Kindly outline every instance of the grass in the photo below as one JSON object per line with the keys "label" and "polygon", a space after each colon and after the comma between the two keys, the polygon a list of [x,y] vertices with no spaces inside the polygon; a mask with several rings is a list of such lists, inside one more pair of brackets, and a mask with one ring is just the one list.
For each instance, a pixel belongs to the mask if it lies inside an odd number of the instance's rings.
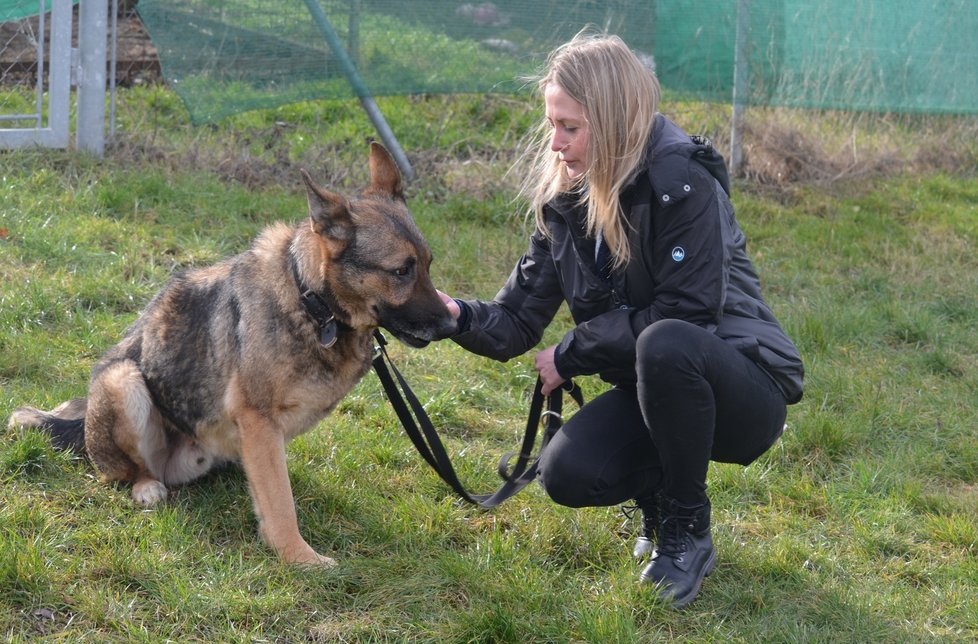
{"label": "grass", "polygon": [[[553,505],[535,485],[490,514],[461,504],[414,452],[371,373],[321,426],[290,444],[290,469],[303,533],[315,548],[341,561],[333,571],[308,571],[281,565],[257,537],[244,475],[232,467],[173,492],[166,506],[147,513],[134,508],[124,487],[101,485],[88,462],[55,451],[37,432],[0,431],[0,636],[9,641],[648,641],[963,642],[978,639],[978,408],[978,302],[978,180],[975,173],[938,170],[860,176],[859,184],[798,183],[773,192],[764,182],[740,182],[734,200],[770,303],[802,350],[807,366],[807,396],[789,411],[789,431],[772,450],[749,468],[716,464],[709,475],[720,564],[690,609],[675,613],[637,583],[638,568],[627,556],[635,528],[614,508],[567,509]],[[295,168],[303,164],[337,190],[362,185],[371,127],[354,103],[312,103],[238,116],[217,126],[193,129],[175,96],[159,87],[121,93],[119,138],[101,163],[68,152],[24,151],[0,155],[0,417],[22,403],[46,407],[84,393],[89,369],[175,269],[204,265],[241,250],[268,221],[301,219],[306,209]],[[421,177],[409,187],[409,202],[436,255],[437,286],[456,295],[491,297],[523,249],[527,231],[512,202],[514,178],[505,174],[519,133],[536,117],[520,98],[467,96],[381,99],[381,104]],[[466,483],[477,492],[495,487],[495,460],[518,443],[533,375],[530,355],[506,364],[489,363],[445,342],[419,352],[392,344],[393,358],[425,401]],[[680,104],[675,117],[692,132],[716,127],[716,112]],[[564,312],[545,340],[556,340],[570,322]],[[601,390],[601,382],[582,380],[589,397]]]}

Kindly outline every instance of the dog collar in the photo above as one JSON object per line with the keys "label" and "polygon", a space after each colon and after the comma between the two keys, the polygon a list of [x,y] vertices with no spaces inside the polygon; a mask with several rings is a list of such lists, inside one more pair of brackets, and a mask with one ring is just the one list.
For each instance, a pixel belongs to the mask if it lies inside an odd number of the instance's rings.
{"label": "dog collar", "polygon": [[307,313],[316,323],[320,330],[319,341],[324,348],[330,348],[337,341],[340,323],[335,316],[323,297],[306,285],[299,274],[298,267],[294,257],[290,261],[293,276],[299,291],[300,299]]}

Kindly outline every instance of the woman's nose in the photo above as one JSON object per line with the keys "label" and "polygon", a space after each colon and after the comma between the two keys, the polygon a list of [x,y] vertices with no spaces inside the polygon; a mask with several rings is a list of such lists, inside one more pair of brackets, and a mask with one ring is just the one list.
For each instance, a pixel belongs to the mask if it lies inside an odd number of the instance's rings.
{"label": "woman's nose", "polygon": [[566,145],[564,139],[555,131],[552,136],[551,143],[551,150],[555,152],[560,152]]}

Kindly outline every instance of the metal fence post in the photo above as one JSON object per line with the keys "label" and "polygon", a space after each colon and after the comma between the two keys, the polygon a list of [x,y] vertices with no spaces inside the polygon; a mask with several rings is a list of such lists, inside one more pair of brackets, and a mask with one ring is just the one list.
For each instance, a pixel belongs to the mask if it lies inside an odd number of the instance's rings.
{"label": "metal fence post", "polygon": [[353,62],[344,49],[335,31],[317,0],[305,0],[306,5],[314,21],[340,64],[363,108],[374,125],[383,142],[392,155],[406,181],[415,179],[414,170],[378,106],[360,76]]}
{"label": "metal fence post", "polygon": [[738,0],[736,12],[736,33],[734,59],[733,108],[733,114],[731,134],[730,168],[732,174],[736,175],[740,172],[743,160],[742,133],[744,122],[744,114],[748,100],[749,82],[750,16],[750,0]]}
{"label": "metal fence post", "polygon": [[107,46],[108,0],[80,0],[78,43],[80,52],[79,59],[80,63],[77,102],[76,146],[78,150],[89,152],[99,157],[103,156],[105,141],[106,54]]}

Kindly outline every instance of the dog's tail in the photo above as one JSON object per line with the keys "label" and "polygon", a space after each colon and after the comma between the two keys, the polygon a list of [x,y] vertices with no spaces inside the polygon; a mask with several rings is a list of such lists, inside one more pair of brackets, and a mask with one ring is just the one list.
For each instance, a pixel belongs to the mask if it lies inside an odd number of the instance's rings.
{"label": "dog's tail", "polygon": [[57,449],[68,450],[83,455],[85,454],[84,435],[84,422],[87,409],[87,399],[80,398],[67,401],[49,412],[27,407],[18,408],[11,414],[8,424],[8,428],[34,428],[43,430],[51,436],[52,443]]}

